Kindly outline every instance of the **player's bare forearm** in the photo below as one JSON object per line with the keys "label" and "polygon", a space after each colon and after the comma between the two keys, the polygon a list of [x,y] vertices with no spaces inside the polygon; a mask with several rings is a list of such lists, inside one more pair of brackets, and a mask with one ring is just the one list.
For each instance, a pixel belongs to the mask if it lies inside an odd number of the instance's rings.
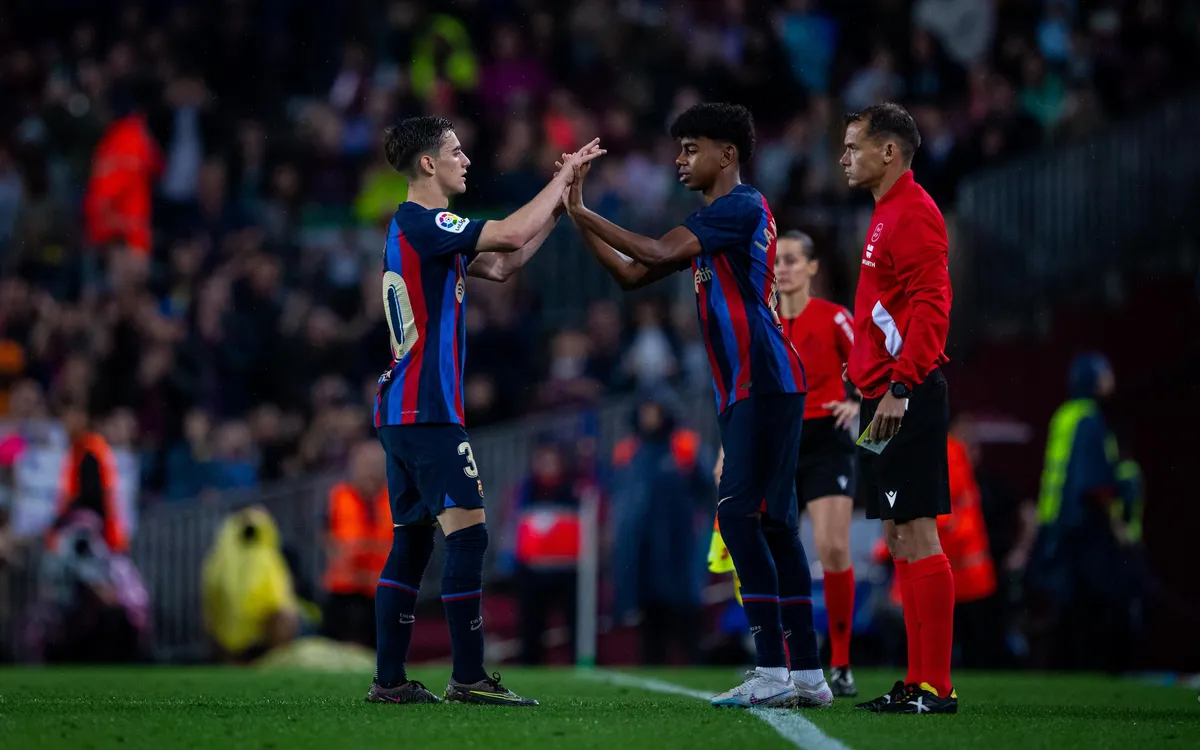
{"label": "player's bare forearm", "polygon": [[517,251],[512,253],[492,252],[480,253],[468,268],[468,275],[498,282],[504,282],[529,261],[537,252],[556,226],[558,217],[551,217],[533,238]]}
{"label": "player's bare forearm", "polygon": [[647,266],[654,267],[668,264],[673,271],[682,262],[699,254],[701,250],[698,240],[690,230],[680,227],[657,239],[650,238],[622,228],[583,206],[572,206],[570,210],[572,218],[579,227],[596,235],[600,240],[619,252]]}
{"label": "player's bare forearm", "polygon": [[648,285],[668,275],[677,269],[673,266],[668,265],[652,267],[621,254],[594,234],[577,224],[578,231],[589,251],[613,277],[624,290],[634,290]]}
{"label": "player's bare forearm", "polygon": [[637,289],[645,284],[644,279],[649,269],[645,265],[620,254],[612,247],[580,224],[575,223],[580,235],[589,251],[613,277],[624,290]]}
{"label": "player's bare forearm", "polygon": [[568,184],[567,173],[563,172],[550,181],[531,201],[508,217],[497,223],[502,242],[495,247],[488,247],[486,251],[506,253],[517,253],[523,251],[552,220],[556,208],[560,203],[563,192]]}

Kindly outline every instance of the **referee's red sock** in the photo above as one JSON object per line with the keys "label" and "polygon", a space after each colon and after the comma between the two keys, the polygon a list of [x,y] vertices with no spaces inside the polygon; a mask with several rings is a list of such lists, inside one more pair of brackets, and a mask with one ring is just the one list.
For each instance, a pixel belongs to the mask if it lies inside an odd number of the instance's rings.
{"label": "referee's red sock", "polygon": [[920,620],[918,616],[918,606],[911,581],[909,570],[909,563],[905,560],[894,560],[896,574],[900,582],[902,607],[905,626],[908,658],[907,671],[904,684],[920,683],[919,677],[922,667],[922,659],[920,631]]}
{"label": "referee's red sock", "polygon": [[950,671],[953,642],[954,598],[954,581],[948,558],[942,553],[914,561],[909,561],[908,573],[919,613],[920,624],[921,658],[920,677],[934,688],[940,696],[948,696],[952,688]]}
{"label": "referee's red sock", "polygon": [[831,649],[831,667],[844,667],[850,664],[849,654],[855,597],[855,582],[854,571],[852,567],[843,572],[824,572],[824,588]]}

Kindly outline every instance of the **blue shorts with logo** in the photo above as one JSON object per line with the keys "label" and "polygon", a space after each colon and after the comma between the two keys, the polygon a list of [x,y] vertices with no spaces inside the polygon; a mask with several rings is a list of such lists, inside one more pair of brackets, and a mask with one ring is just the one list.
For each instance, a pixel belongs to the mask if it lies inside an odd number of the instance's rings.
{"label": "blue shorts with logo", "polygon": [[477,509],[484,507],[484,491],[467,433],[461,425],[451,424],[384,425],[376,430],[387,457],[386,468],[393,523],[411,525],[432,523],[445,508],[455,507]]}
{"label": "blue shorts with logo", "polygon": [[767,518],[791,528],[798,528],[798,505],[795,490],[795,482],[806,394],[783,393],[753,395],[738,401],[724,410],[717,418],[725,456],[718,494],[720,505],[732,504],[732,512],[749,514],[760,511]]}

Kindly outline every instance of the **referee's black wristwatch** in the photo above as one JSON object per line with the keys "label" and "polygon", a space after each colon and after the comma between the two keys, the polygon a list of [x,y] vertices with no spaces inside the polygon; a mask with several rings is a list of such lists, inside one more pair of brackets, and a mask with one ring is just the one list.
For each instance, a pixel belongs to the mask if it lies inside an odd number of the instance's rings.
{"label": "referee's black wristwatch", "polygon": [[904,383],[894,381],[890,383],[889,390],[893,396],[899,399],[906,399],[911,396],[912,390]]}

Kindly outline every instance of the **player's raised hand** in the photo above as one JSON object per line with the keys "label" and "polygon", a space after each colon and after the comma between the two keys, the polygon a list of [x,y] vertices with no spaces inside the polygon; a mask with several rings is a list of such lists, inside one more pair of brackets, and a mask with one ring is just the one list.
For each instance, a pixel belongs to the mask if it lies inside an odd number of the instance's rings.
{"label": "player's raised hand", "polygon": [[[591,167],[591,160],[607,152],[602,149],[590,149],[586,148],[574,154],[562,154],[561,161],[554,163],[557,170],[556,176],[565,171],[570,171],[572,175],[563,194],[563,204],[568,210],[582,208],[582,187],[583,181]],[[584,158],[574,159],[571,157],[580,157],[582,153]],[[598,139],[592,143],[598,143]]]}
{"label": "player's raised hand", "polygon": [[594,159],[607,154],[606,150],[599,147],[599,138],[595,138],[577,152],[565,155],[561,162],[556,163],[557,173],[567,184],[573,182],[577,173],[573,168],[590,162]]}

